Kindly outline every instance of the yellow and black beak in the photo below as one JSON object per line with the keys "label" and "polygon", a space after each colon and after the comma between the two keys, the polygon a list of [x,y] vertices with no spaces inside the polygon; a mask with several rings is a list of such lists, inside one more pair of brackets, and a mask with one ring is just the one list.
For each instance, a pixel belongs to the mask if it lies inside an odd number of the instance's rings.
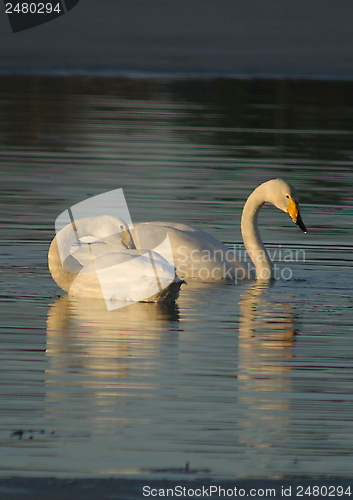
{"label": "yellow and black beak", "polygon": [[136,249],[136,247],[132,236],[130,231],[128,229],[124,228],[123,231],[121,238],[121,242],[125,249]]}
{"label": "yellow and black beak", "polygon": [[307,230],[305,224],[304,224],[300,214],[299,207],[297,202],[291,198],[289,198],[289,201],[286,213],[287,213],[303,232],[307,232]]}

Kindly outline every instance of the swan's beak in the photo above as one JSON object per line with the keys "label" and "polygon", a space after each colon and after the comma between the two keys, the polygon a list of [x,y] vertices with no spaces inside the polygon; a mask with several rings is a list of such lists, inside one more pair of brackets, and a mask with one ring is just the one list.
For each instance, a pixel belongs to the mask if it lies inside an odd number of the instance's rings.
{"label": "swan's beak", "polygon": [[127,249],[136,249],[136,247],[132,236],[130,231],[128,229],[124,228],[121,238],[121,242],[123,246]]}
{"label": "swan's beak", "polygon": [[286,213],[287,213],[303,232],[307,232],[307,230],[305,224],[304,224],[300,214],[299,207],[297,202],[291,198],[289,198],[289,201]]}

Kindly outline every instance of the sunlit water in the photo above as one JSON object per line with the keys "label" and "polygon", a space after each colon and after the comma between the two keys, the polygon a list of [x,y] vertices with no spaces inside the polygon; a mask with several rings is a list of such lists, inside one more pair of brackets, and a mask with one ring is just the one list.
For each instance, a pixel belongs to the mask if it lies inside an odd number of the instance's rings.
{"label": "sunlit water", "polygon": [[[142,80],[86,78],[1,77],[1,184],[0,207],[1,233],[1,331],[0,466],[3,474],[68,476],[134,474],[172,476],[184,473],[194,476],[275,477],[296,476],[350,476],[353,468],[353,294],[352,248],[353,204],[352,83],[331,82]],[[239,225],[242,205],[253,188],[272,177],[284,177],[298,188],[307,234],[301,233],[286,215],[266,205],[260,215],[261,233],[279,270],[279,279],[270,287],[253,283],[220,282],[183,285],[177,306],[168,308],[155,304],[136,304],[109,313],[100,301],[71,301],[62,295],[47,271],[46,257],[56,218],[66,208],[88,197],[123,187],[133,221],[160,220],[183,222],[205,229],[226,243],[242,248]]]}

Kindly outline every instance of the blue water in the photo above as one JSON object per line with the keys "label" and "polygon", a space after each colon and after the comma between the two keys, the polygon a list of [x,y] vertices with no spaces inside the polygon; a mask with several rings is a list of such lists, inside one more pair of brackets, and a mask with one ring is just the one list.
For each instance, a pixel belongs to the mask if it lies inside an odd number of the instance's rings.
{"label": "blue water", "polygon": [[[351,476],[353,437],[353,366],[352,287],[353,167],[351,82],[323,82],[207,80],[29,77],[1,77],[1,188],[0,201],[1,244],[1,331],[0,466],[2,475],[74,476],[157,475],[176,477],[189,464],[189,476],[278,477]],[[70,301],[51,279],[45,259],[58,214],[86,198],[122,187],[133,221],[160,220],[182,222],[202,228],[228,244],[242,248],[239,225],[242,206],[250,192],[263,181],[281,176],[296,185],[301,201],[301,212],[309,233],[303,234],[284,213],[265,205],[260,216],[261,234],[279,270],[279,279],[270,288],[251,282],[237,283],[218,282],[183,285],[176,307],[167,308],[156,304],[136,304],[109,313],[100,302]]]}

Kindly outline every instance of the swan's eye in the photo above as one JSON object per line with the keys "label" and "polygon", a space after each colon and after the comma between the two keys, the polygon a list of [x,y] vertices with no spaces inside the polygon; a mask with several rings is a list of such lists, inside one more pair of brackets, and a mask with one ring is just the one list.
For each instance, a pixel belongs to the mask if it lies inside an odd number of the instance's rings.
{"label": "swan's eye", "polygon": [[290,198],[290,197],[287,193],[286,198]]}

